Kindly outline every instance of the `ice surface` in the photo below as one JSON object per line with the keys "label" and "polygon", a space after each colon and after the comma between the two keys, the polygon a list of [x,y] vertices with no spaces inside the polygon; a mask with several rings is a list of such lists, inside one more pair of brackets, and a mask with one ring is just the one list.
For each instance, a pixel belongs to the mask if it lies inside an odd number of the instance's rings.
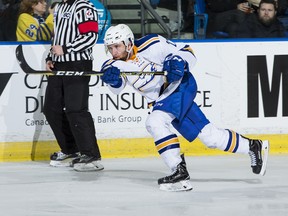
{"label": "ice surface", "polygon": [[252,173],[250,166],[250,156],[236,155],[231,156],[185,157],[190,174],[193,190],[188,192],[166,192],[158,190],[157,179],[170,173],[160,158],[106,159],[101,160],[105,169],[99,172],[79,173],[70,168],[58,168],[50,167],[47,162],[0,163],[0,215],[19,216],[93,216],[187,216],[284,216],[288,215],[288,173],[287,169],[288,155],[281,156],[270,156],[267,167],[267,171],[264,177]]}

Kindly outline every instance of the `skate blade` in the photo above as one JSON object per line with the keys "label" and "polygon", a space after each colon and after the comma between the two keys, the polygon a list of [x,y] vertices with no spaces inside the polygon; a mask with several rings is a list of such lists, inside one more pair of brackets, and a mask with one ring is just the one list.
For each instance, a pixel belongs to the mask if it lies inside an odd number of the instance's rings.
{"label": "skate blade", "polygon": [[64,162],[54,161],[50,161],[49,165],[53,167],[70,167],[70,162]]}
{"label": "skate blade", "polygon": [[104,166],[102,164],[95,162],[91,162],[93,163],[86,163],[88,164],[82,163],[78,163],[74,164],[73,168],[75,171],[82,172],[83,172],[100,171],[104,169]]}
{"label": "skate blade", "polygon": [[185,180],[175,183],[160,184],[160,185],[159,189],[165,191],[173,192],[182,191],[189,191],[193,189],[191,185],[189,180]]}
{"label": "skate blade", "polygon": [[262,168],[261,167],[260,175],[264,176],[266,172],[266,169],[268,158],[270,145],[269,147],[269,142],[270,141],[266,140],[262,142],[262,147],[263,159],[262,157],[263,161]]}

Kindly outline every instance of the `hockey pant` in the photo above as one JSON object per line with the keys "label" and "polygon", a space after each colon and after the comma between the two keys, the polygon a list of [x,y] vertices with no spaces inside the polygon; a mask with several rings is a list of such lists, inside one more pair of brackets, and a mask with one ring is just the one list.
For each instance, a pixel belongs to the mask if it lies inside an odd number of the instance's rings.
{"label": "hockey pant", "polygon": [[[146,128],[153,138],[158,152],[166,164],[171,170],[173,172],[181,161],[180,152],[180,144],[174,127],[172,126],[172,122],[175,118],[173,114],[169,113],[159,110],[154,110],[148,117],[146,121]],[[249,150],[249,141],[241,136],[241,135],[231,130],[218,128],[208,121],[208,123],[199,131],[194,131],[198,129],[196,129],[192,121],[190,127],[186,124],[185,128],[177,128],[180,130],[190,130],[193,134],[197,133],[199,138],[203,144],[210,148],[217,148],[221,150],[233,153],[241,153],[248,154]]]}
{"label": "hockey pant", "polygon": [[[48,84],[46,90],[44,108],[44,113],[52,129],[60,148],[63,153],[68,154],[74,153],[79,151],[83,154],[90,156],[101,157],[95,134],[95,128],[93,119],[88,109],[89,85],[90,77],[75,77],[48,76]],[[90,70],[92,67],[92,61],[80,61],[78,62],[69,62],[55,64],[55,68],[58,70],[66,70],[70,68],[85,70]]]}

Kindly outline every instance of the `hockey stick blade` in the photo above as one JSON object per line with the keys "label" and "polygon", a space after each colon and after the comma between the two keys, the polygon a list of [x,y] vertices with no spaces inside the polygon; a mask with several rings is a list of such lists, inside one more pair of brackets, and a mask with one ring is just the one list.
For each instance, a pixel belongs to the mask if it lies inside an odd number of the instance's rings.
{"label": "hockey stick blade", "polygon": [[[56,71],[38,70],[34,70],[34,69],[30,67],[25,58],[23,52],[23,48],[21,44],[16,47],[16,57],[18,61],[19,65],[23,71],[27,74],[55,76],[93,76],[91,75],[102,76],[104,72],[94,71]],[[152,75],[166,75],[166,72],[142,72],[138,71],[140,72],[120,72],[121,75],[145,75],[143,74]]]}

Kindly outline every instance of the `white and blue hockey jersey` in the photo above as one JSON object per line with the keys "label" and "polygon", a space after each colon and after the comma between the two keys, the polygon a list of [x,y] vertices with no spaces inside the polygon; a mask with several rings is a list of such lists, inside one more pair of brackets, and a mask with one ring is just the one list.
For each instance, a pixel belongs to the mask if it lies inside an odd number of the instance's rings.
{"label": "white and blue hockey jersey", "polygon": [[118,60],[113,60],[113,59],[106,61],[103,65],[103,67],[110,64],[120,69],[121,72],[130,71],[139,72],[138,76],[136,75],[122,76],[122,85],[118,88],[109,87],[112,92],[118,95],[127,84],[131,86],[138,92],[146,98],[148,103],[156,102],[162,100],[172,93],[178,87],[181,82],[181,80],[172,83],[162,92],[165,81],[165,76],[153,75],[141,74],[141,72],[150,72],[162,71],[165,57],[172,53],[174,55],[178,55],[186,61],[187,65],[187,72],[191,71],[192,67],[196,64],[196,59],[194,55],[190,46],[186,45],[180,46],[170,41],[159,35],[155,34],[150,34],[137,40],[135,40],[135,44],[133,48],[134,54],[131,58],[126,61]]}

